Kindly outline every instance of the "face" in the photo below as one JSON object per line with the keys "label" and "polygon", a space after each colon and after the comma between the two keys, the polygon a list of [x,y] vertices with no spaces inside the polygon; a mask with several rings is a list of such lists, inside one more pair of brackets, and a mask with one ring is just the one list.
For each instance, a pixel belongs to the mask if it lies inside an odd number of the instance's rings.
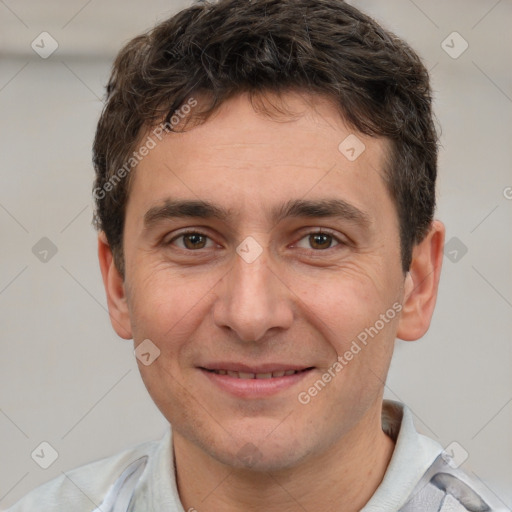
{"label": "face", "polygon": [[384,183],[386,141],[355,134],[366,149],[354,160],[350,151],[343,153],[338,147],[353,131],[345,125],[327,99],[289,94],[285,96],[287,106],[299,116],[278,120],[256,113],[245,94],[227,101],[212,119],[183,133],[166,135],[138,165],[131,186],[124,231],[125,279],[118,282],[118,298],[108,297],[115,328],[122,337],[133,337],[136,346],[150,339],[150,353],[158,348],[160,356],[147,366],[139,361],[140,372],[151,396],[175,432],[219,461],[235,466],[254,465],[265,469],[290,467],[335,445],[346,434],[366,422],[370,411],[378,410],[400,319],[406,280],[402,271],[397,212]]}

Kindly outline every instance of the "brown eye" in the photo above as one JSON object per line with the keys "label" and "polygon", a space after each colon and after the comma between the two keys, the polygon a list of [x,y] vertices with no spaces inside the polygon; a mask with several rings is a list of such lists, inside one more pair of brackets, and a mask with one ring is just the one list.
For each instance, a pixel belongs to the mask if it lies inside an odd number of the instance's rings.
{"label": "brown eye", "polygon": [[201,249],[205,247],[207,238],[205,236],[198,234],[188,234],[183,237],[185,247],[188,249]]}
{"label": "brown eye", "polygon": [[168,243],[178,246],[182,249],[191,250],[198,250],[211,247],[213,243],[208,236],[202,234],[197,232],[191,232],[187,233],[184,233],[176,237]]}
{"label": "brown eye", "polygon": [[316,250],[320,250],[327,249],[331,247],[334,238],[330,235],[322,233],[315,233],[309,235],[309,242],[311,247]]}
{"label": "brown eye", "polygon": [[319,231],[317,232],[310,233],[302,238],[295,246],[305,249],[317,251],[327,250],[332,248],[342,243],[337,237],[328,233]]}

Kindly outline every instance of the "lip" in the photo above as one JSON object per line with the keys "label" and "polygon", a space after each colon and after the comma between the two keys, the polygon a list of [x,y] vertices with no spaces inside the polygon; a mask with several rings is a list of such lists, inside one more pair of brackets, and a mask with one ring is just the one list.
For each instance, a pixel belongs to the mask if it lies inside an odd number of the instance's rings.
{"label": "lip", "polygon": [[[226,392],[239,398],[260,398],[269,397],[289,389],[304,379],[315,368],[295,365],[275,364],[251,365],[228,363],[220,363],[198,368],[205,377],[217,387]],[[294,370],[298,372],[293,374],[267,378],[242,378],[215,373],[214,370],[223,370],[234,372],[266,374]]]}
{"label": "lip", "polygon": [[199,366],[207,370],[223,370],[239,372],[254,373],[271,373],[275,371],[286,371],[293,370],[298,371],[310,368],[308,365],[295,365],[287,363],[268,363],[255,365],[251,365],[243,363],[231,362],[218,362],[214,363],[210,363]]}

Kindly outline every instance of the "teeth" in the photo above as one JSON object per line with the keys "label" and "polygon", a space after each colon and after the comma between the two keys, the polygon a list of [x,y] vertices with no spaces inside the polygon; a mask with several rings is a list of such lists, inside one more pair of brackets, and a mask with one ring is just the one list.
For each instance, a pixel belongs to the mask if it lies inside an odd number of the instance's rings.
{"label": "teeth", "polygon": [[281,370],[272,372],[264,373],[239,372],[227,370],[213,370],[213,372],[219,375],[227,375],[234,378],[245,379],[265,379],[276,378],[285,376],[289,376],[299,372],[298,370]]}

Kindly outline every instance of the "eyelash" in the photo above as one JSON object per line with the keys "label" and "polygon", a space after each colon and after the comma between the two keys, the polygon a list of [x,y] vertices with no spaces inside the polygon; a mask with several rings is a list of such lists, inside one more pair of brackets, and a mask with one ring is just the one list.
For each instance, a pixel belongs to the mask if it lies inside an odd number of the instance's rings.
{"label": "eyelash", "polygon": [[[332,239],[337,244],[333,246],[326,249],[304,249],[313,252],[326,252],[339,246],[345,246],[349,244],[347,242],[342,240],[334,234],[334,233],[327,229],[321,229],[319,228],[315,231],[311,231],[304,234],[298,241],[293,243],[293,246],[295,246],[300,242],[306,238],[310,236],[318,234],[321,235],[326,235],[332,238]],[[197,230],[183,232],[177,235],[167,242],[166,241],[165,245],[171,245],[177,240],[185,237],[191,235],[198,235],[203,237],[211,241],[213,241],[209,235]],[[199,249],[190,249],[179,247],[188,252],[196,252],[207,248]]]}

